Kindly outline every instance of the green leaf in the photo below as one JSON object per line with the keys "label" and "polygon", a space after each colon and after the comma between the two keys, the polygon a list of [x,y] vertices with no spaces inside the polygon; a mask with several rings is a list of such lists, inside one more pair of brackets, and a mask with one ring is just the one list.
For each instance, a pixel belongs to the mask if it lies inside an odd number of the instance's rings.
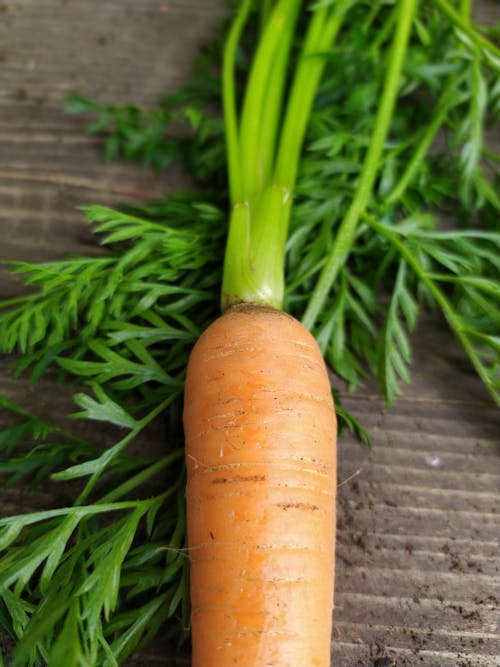
{"label": "green leaf", "polygon": [[401,393],[399,379],[409,384],[410,378],[408,366],[412,359],[411,348],[408,337],[400,318],[404,316],[407,328],[411,331],[416,324],[416,303],[407,286],[407,264],[401,259],[395,282],[393,286],[391,299],[378,347],[379,365],[379,377],[388,405],[392,404],[395,397]]}
{"label": "green leaf", "polygon": [[24,526],[24,523],[22,517],[18,518],[13,518],[12,522],[6,526],[0,526],[0,552],[8,548],[10,544],[14,542],[21,532]]}
{"label": "green leaf", "polygon": [[59,665],[65,665],[65,667],[82,667],[82,663],[90,664],[83,658],[83,651],[80,640],[80,626],[79,622],[80,614],[80,610],[77,601],[73,600],[70,604],[61,632],[58,635],[53,645],[47,662],[49,667],[56,667]]}
{"label": "green leaf", "polygon": [[[54,629],[58,622],[63,618],[66,608],[67,601],[65,597],[68,593],[67,589],[63,589],[56,594],[45,598],[41,604],[31,617],[30,621],[24,631],[20,641],[18,642],[14,656],[12,667],[25,667],[27,663],[32,664],[34,659],[30,658],[35,652],[35,647],[39,646],[45,638],[54,636]],[[49,667],[55,667],[55,665],[49,665]]]}
{"label": "green leaf", "polygon": [[494,297],[498,297],[498,291],[499,285],[497,281],[479,276],[466,276],[430,273],[426,275],[431,279],[442,282],[451,282],[476,288]]}
{"label": "green leaf", "polygon": [[21,637],[23,635],[29,621],[31,615],[35,608],[33,604],[28,603],[13,593],[8,588],[4,588],[1,593],[1,598],[6,606],[11,618],[13,631],[17,637]]}
{"label": "green leaf", "polygon": [[62,471],[55,473],[51,476],[54,481],[66,481],[87,476],[99,476],[114,459],[124,450],[135,434],[134,430],[117,443],[96,458],[70,467]]}
{"label": "green leaf", "polygon": [[55,571],[64,555],[68,541],[73,534],[81,518],[77,513],[66,517],[57,531],[51,532],[51,542],[52,548],[46,560],[40,579],[39,584],[42,595],[46,593]]}
{"label": "green leaf", "polygon": [[144,512],[144,507],[138,507],[128,516],[115,524],[112,536],[108,538],[107,542],[97,549],[93,554],[89,564],[92,568],[85,581],[77,591],[77,595],[87,594],[86,606],[82,613],[84,619],[98,618],[102,611],[107,621],[117,605],[119,595],[121,566],[128,552],[136,533],[138,523]]}
{"label": "green leaf", "polygon": [[137,428],[138,422],[125,410],[108,396],[100,386],[95,383],[92,386],[99,400],[97,401],[88,395],[81,393],[74,395],[74,401],[79,407],[84,408],[82,412],[76,413],[72,416],[94,420],[107,422],[122,427],[130,429]]}
{"label": "green leaf", "polygon": [[373,445],[372,439],[369,433],[353,415],[343,408],[337,394],[336,396],[335,403],[335,409],[338,421],[339,429],[339,434],[341,434],[345,427],[361,442],[370,447]]}
{"label": "green leaf", "polygon": [[[168,617],[168,613],[163,595],[156,597],[148,603],[142,606],[130,619],[128,623],[120,634],[118,639],[113,642],[111,646],[114,655],[121,661],[133,652],[138,645],[143,643],[144,636],[151,635],[163,624]],[[109,661],[105,661],[102,667],[111,667],[112,663]]]}
{"label": "green leaf", "polygon": [[[33,542],[15,551],[15,560],[9,559],[10,553],[3,558],[4,564],[0,573],[0,588],[15,585],[15,591],[21,591],[31,579],[37,569],[45,562],[45,566],[42,575],[42,589],[49,581],[73,532],[81,517],[69,515],[44,535],[38,538]],[[10,525],[18,525],[17,520]]]}

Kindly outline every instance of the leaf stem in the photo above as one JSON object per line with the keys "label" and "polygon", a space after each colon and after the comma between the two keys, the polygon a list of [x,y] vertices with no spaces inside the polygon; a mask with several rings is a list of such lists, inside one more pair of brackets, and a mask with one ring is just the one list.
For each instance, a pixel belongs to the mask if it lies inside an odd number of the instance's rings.
{"label": "leaf stem", "polygon": [[315,12],[311,19],[296,72],[289,99],[278,150],[274,178],[275,182],[293,186],[294,179],[293,174],[296,170],[297,155],[302,143],[304,128],[302,127],[307,119],[312,101],[310,96],[315,94],[317,76],[314,70],[321,66],[323,58],[314,55],[319,50],[318,43],[321,37],[326,15],[326,8]]}
{"label": "leaf stem", "polygon": [[102,504],[93,504],[81,506],[66,507],[43,511],[5,517],[0,519],[0,527],[7,526],[14,524],[22,523],[24,527],[36,523],[64,516],[76,516],[79,520],[88,516],[109,512],[120,511],[130,509],[137,509],[138,506],[143,506],[146,510],[157,498],[143,500],[125,501]]}
{"label": "leaf stem", "polygon": [[241,35],[252,5],[252,0],[244,0],[233,23],[224,47],[223,68],[223,103],[224,109],[229,186],[232,201],[241,198],[241,180],[239,168],[240,154],[238,137],[237,110],[235,84],[235,72],[236,52]]}
{"label": "leaf stem", "polygon": [[436,106],[437,111],[434,117],[427,127],[419,143],[399,180],[385,200],[387,205],[392,205],[401,199],[408,186],[413,179],[421,163],[432,144],[436,135],[445,119],[450,109],[456,100],[454,96],[458,84],[454,76],[448,83]]}
{"label": "leaf stem", "polygon": [[[110,503],[125,495],[151,478],[180,459],[184,456],[184,450],[180,449],[173,452],[169,455],[161,458],[114,489],[100,499],[98,503]],[[175,484],[170,488],[171,494],[176,488]]]}
{"label": "leaf stem", "polygon": [[[75,505],[82,505],[93,489],[105,469],[117,455],[121,453],[125,448],[143,429],[146,426],[165,410],[177,397],[177,393],[171,394],[139,421],[137,426],[131,430],[128,434],[112,447],[104,452],[96,461],[96,469],[87,482],[84,488],[75,501]],[[74,466],[73,469],[80,467],[84,468],[88,464],[84,463],[79,466]],[[65,472],[71,472],[71,468]]]}
{"label": "leaf stem", "polygon": [[269,19],[272,9],[273,4],[273,0],[261,0],[260,15],[260,33],[262,34]]}
{"label": "leaf stem", "polygon": [[401,239],[399,235],[380,222],[371,214],[364,212],[363,219],[370,227],[383,236],[392,244],[426,287],[439,305],[450,327],[457,337],[481,379],[494,399],[496,403],[500,405],[500,396],[494,387],[479,357],[467,336],[461,323],[448,299],[432,278],[430,274],[426,272],[410,249]]}
{"label": "leaf stem", "polygon": [[[268,129],[263,133],[263,128],[266,124],[268,97],[274,94],[274,90],[270,89],[270,82],[282,88],[286,74],[286,66],[288,59],[288,50],[300,5],[299,0],[280,0],[271,14],[259,43],[246,88],[241,118],[239,139],[240,145],[240,159],[239,166],[242,183],[242,197],[251,204],[257,199],[265,184],[264,163],[270,164],[268,155],[274,147],[263,143],[272,132]],[[278,120],[275,101],[270,119],[275,125]],[[287,48],[280,48],[283,43]]]}
{"label": "leaf stem", "polygon": [[[295,0],[281,0],[271,16],[252,68],[244,102],[239,140],[240,199],[233,200],[233,204],[226,248],[221,299],[222,311],[237,302],[258,303],[282,309],[284,292],[284,272],[285,252],[293,189],[307,123],[325,61],[324,52],[329,50],[351,1],[343,3],[333,11],[323,8],[315,12],[310,21],[288,101],[286,114],[276,156],[274,146],[278,127],[282,90],[285,82],[289,48],[300,3]],[[268,105],[265,99],[271,82],[278,98]],[[274,159],[276,163],[275,169],[271,169]]]}
{"label": "leaf stem", "polygon": [[460,13],[446,0],[436,0],[436,3],[458,29],[468,36],[475,45],[484,49],[497,58],[500,58],[500,49],[495,46],[491,41],[484,37],[473,28],[470,23],[469,20]]}
{"label": "leaf stem", "polygon": [[[261,192],[264,185],[269,183],[276,155],[276,140],[278,133],[288,66],[290,49],[292,45],[296,15],[287,16],[286,24],[282,21],[275,53],[264,90],[258,133],[253,143],[258,152],[255,156],[255,192]],[[243,119],[242,121],[242,133],[243,131]],[[248,194],[249,199],[252,195]]]}
{"label": "leaf stem", "polygon": [[311,21],[300,57],[290,95],[279,148],[274,176],[275,183],[293,190],[295,183],[299,160],[307,125],[319,82],[326,63],[326,55],[332,49],[332,45],[341,27],[344,17],[352,2],[338,3],[335,9],[328,14],[325,8],[316,12]]}
{"label": "leaf stem", "polygon": [[379,163],[388,132],[398,91],[400,76],[404,61],[416,4],[416,0],[401,0],[399,7],[399,15],[386,77],[374,128],[362,169],[359,182],[352,202],[339,228],[338,233],[327,258],[303,317],[303,324],[310,329],[314,326],[340,269],[348,256],[358,223],[370,198],[379,168]]}
{"label": "leaf stem", "polygon": [[460,0],[460,13],[462,17],[465,21],[470,22],[471,15],[472,9],[472,0]]}

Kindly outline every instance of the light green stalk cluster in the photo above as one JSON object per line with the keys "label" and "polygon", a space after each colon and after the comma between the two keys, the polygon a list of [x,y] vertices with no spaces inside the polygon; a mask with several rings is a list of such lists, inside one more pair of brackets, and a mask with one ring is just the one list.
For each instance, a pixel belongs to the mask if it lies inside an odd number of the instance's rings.
{"label": "light green stalk cluster", "polygon": [[225,258],[221,302],[223,310],[237,302],[258,303],[281,309],[283,305],[285,250],[294,188],[305,132],[325,62],[325,53],[329,52],[352,2],[324,3],[312,12],[291,83],[287,88],[291,52],[298,14],[302,3],[298,0],[281,0],[273,7],[263,9],[262,33],[249,75],[244,98],[239,113],[235,87],[237,47],[253,2],[247,0],[242,5],[228,37],[224,57],[223,87],[230,195],[232,207]]}

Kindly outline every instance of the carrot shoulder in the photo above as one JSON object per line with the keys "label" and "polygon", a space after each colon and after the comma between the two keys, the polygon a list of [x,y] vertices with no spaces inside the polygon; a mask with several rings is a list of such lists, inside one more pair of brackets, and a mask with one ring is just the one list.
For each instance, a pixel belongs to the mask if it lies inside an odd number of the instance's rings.
{"label": "carrot shoulder", "polygon": [[184,416],[188,478],[187,493],[188,536],[191,562],[191,583],[193,667],[329,667],[334,573],[336,462],[336,422],[329,382],[321,352],[311,334],[291,316],[270,308],[244,305],[233,307],[206,330],[194,348],[187,371]]}

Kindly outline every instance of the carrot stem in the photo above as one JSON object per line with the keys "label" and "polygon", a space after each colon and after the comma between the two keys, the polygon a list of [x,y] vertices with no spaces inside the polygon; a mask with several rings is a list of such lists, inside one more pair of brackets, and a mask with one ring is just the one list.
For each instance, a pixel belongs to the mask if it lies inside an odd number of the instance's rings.
{"label": "carrot stem", "polygon": [[465,21],[470,22],[470,20],[472,9],[472,0],[461,0],[460,3],[460,13]]}
{"label": "carrot stem", "polygon": [[223,98],[228,168],[229,188],[232,201],[241,198],[242,187],[239,168],[240,154],[238,135],[237,110],[235,86],[235,73],[236,51],[241,35],[252,5],[252,0],[245,0],[242,4],[230,31],[224,48],[223,69]]}
{"label": "carrot stem", "polygon": [[325,55],[331,48],[333,42],[342,24],[343,18],[351,3],[345,2],[337,6],[336,10],[328,14],[326,8],[317,11],[312,18],[310,27],[305,40],[295,78],[292,87],[279,149],[274,177],[274,182],[290,189],[294,188],[300,154],[307,125],[316,92],[326,61]]}
{"label": "carrot stem", "polygon": [[269,19],[272,10],[273,4],[273,0],[262,0],[260,10],[260,33],[262,34]]}
{"label": "carrot stem", "polygon": [[[295,23],[300,6],[299,0],[281,0],[271,14],[259,45],[251,70],[247,85],[241,118],[240,133],[240,170],[242,181],[242,192],[244,199],[253,204],[260,194],[265,184],[266,175],[263,168],[263,164],[270,164],[273,147],[265,143],[270,130],[264,131],[268,110],[269,98],[274,97],[275,102],[270,105],[273,111],[270,115],[270,120],[276,127],[278,114],[280,93],[284,83],[289,48]],[[280,87],[274,91],[270,86],[270,82]]]}
{"label": "carrot stem", "polygon": [[464,9],[462,9],[462,13],[460,13],[446,0],[436,0],[437,6],[445,13],[455,26],[455,27],[461,31],[477,46],[483,49],[495,58],[500,58],[500,49],[494,45],[491,41],[484,37],[474,29],[471,25],[468,17],[464,17]]}
{"label": "carrot stem", "polygon": [[359,222],[370,198],[379,169],[380,160],[389,129],[398,90],[400,78],[409,38],[416,0],[401,0],[399,7],[399,15],[384,87],[370,143],[353,200],[339,228],[337,236],[327,257],[319,278],[303,317],[303,324],[310,329],[314,326],[338,274],[347,259]]}
{"label": "carrot stem", "polygon": [[294,184],[307,123],[325,62],[324,53],[329,51],[351,2],[345,2],[333,10],[327,7],[316,9],[310,20],[298,66],[291,86],[281,135],[277,141],[290,49],[300,3],[293,0],[281,0],[271,13],[252,67],[241,114],[240,127],[238,131],[234,85],[234,54],[244,20],[240,12],[238,28],[232,31],[226,52],[229,62],[224,66],[226,99],[230,122],[228,130],[229,161],[232,208],[225,259],[221,303],[222,311],[234,303],[256,303],[282,309],[284,294],[284,268],[286,243]]}
{"label": "carrot stem", "polygon": [[456,92],[459,81],[454,77],[449,81],[436,106],[437,112],[430,124],[425,128],[425,132],[420,140],[418,145],[399,180],[386,199],[386,204],[391,205],[400,200],[418,170],[420,164],[430,148],[450,109],[456,102]]}

